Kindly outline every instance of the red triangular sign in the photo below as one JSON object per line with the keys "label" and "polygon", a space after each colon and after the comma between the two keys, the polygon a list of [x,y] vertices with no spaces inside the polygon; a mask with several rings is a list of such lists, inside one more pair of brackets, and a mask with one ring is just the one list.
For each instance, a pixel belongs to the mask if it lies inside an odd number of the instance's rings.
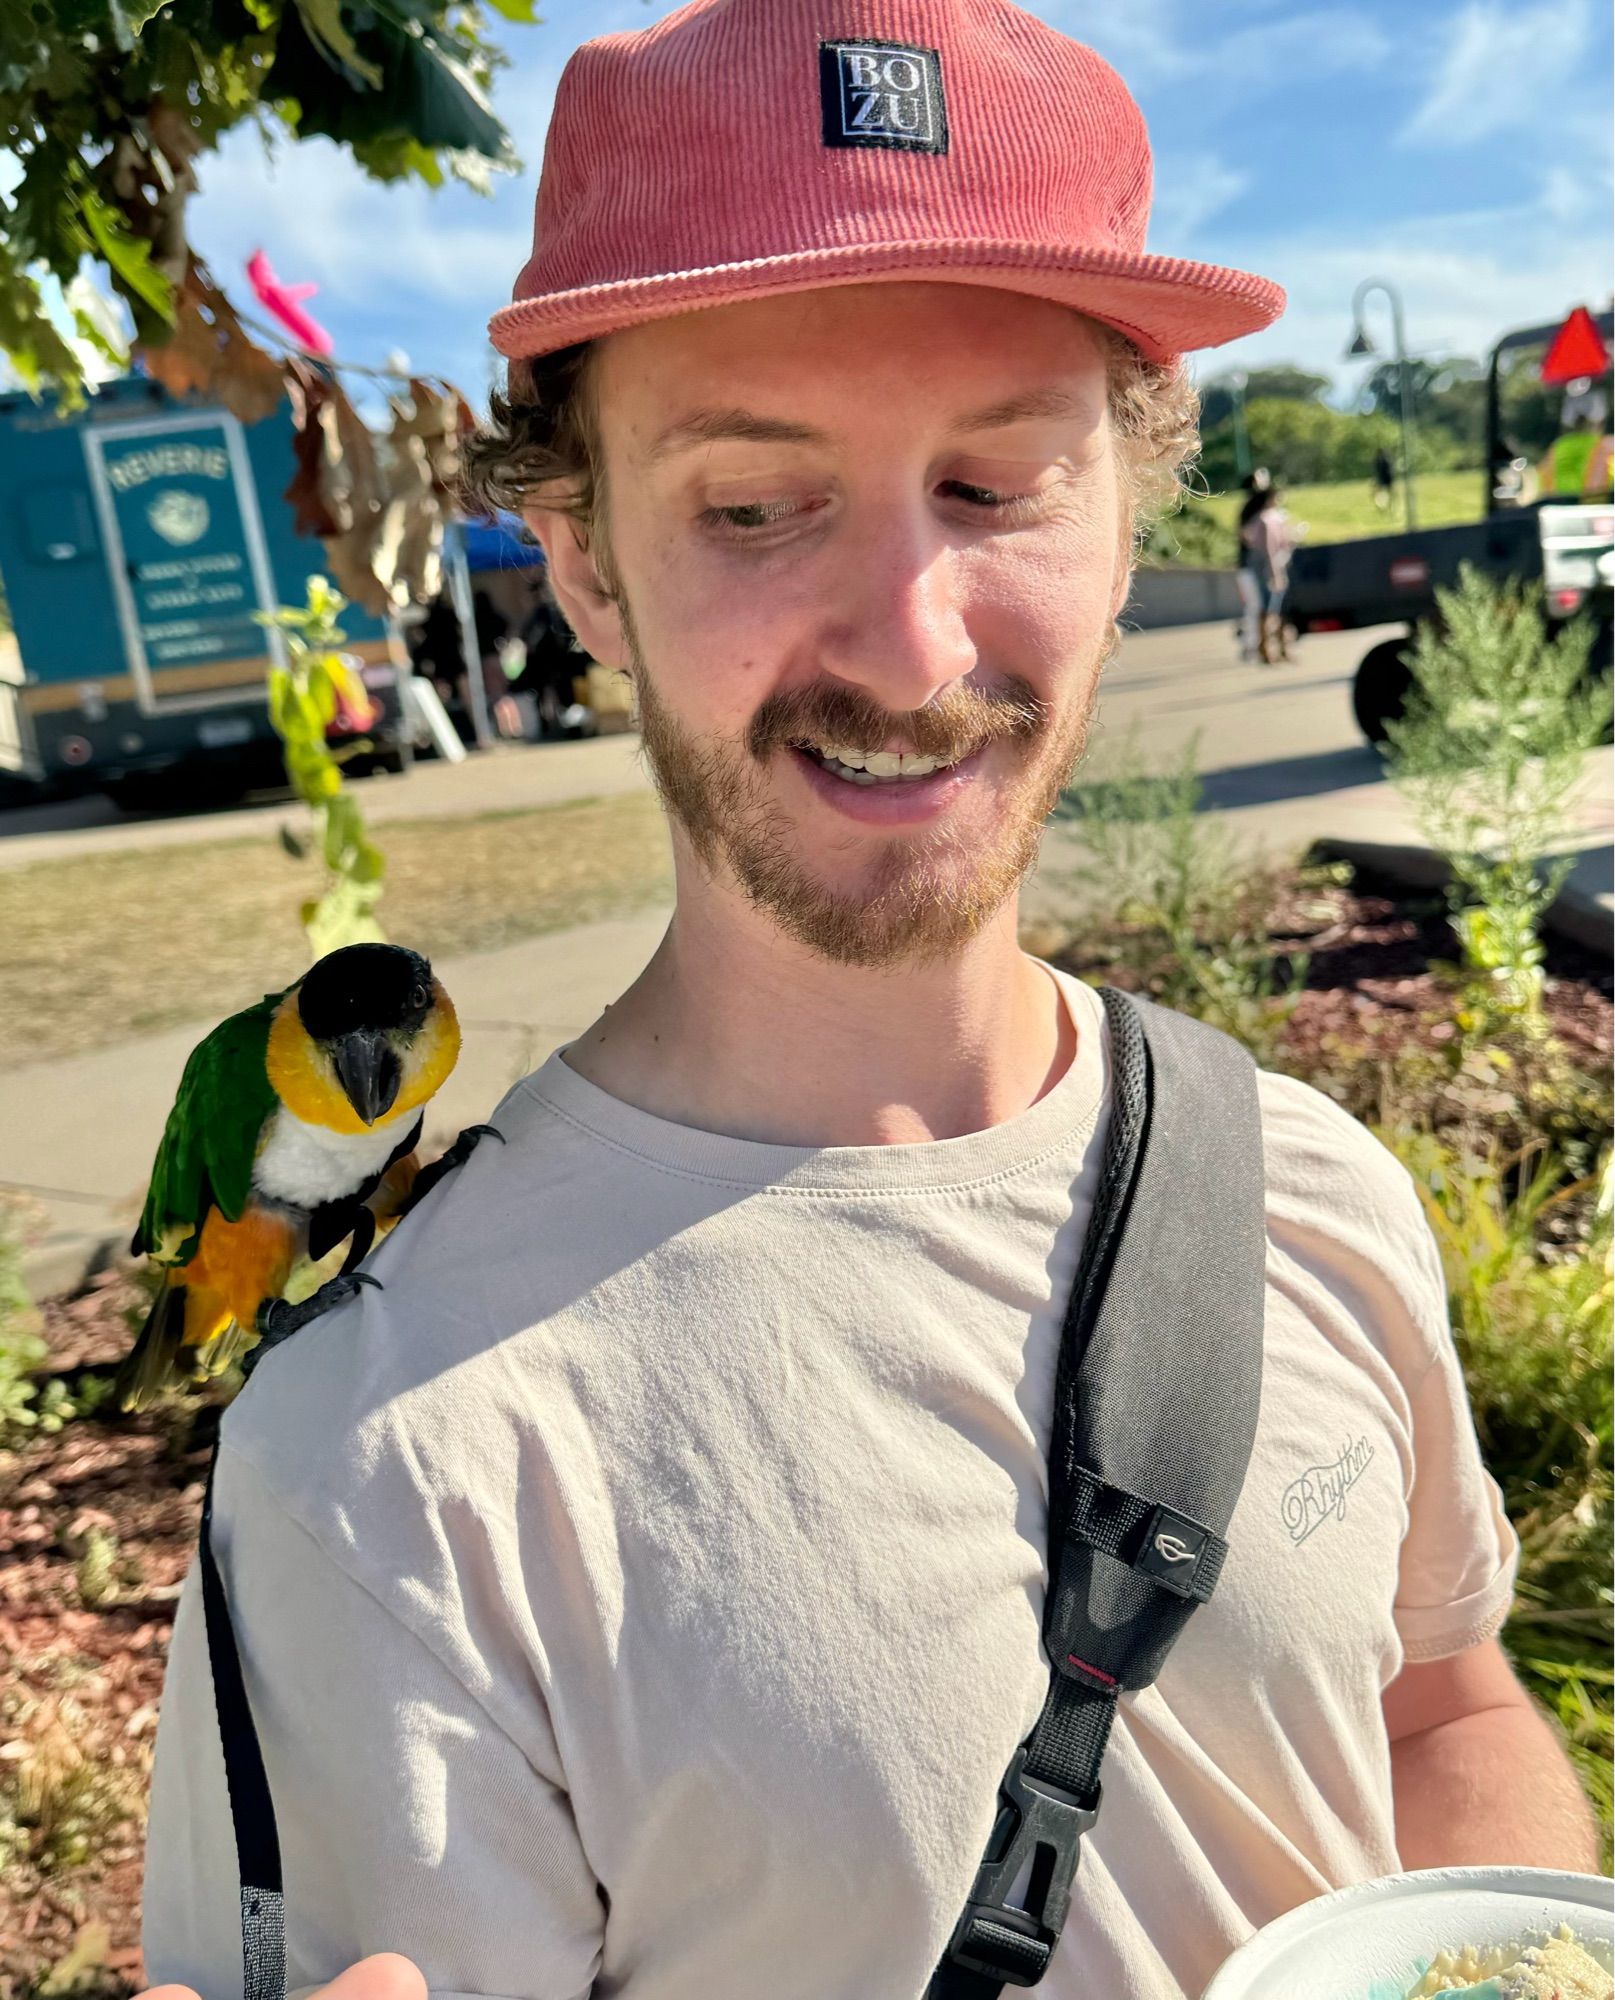
{"label": "red triangular sign", "polygon": [[1555,335],[1540,365],[1539,374],[1544,385],[1561,385],[1577,378],[1600,376],[1610,365],[1609,353],[1589,311],[1584,307],[1576,307]]}

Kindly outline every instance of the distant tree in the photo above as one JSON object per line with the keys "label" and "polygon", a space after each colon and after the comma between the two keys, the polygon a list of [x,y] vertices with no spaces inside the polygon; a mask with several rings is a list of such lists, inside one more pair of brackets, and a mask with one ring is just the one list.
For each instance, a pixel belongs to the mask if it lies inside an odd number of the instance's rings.
{"label": "distant tree", "polygon": [[[1396,360],[1380,361],[1369,373],[1359,390],[1358,407],[1366,412],[1375,412],[1396,418],[1400,413],[1401,365]],[[1421,356],[1412,356],[1407,363],[1415,405],[1424,406],[1454,379],[1454,371],[1460,369],[1478,372],[1474,363],[1440,361]]]}
{"label": "distant tree", "polygon": [[[1417,429],[1432,427],[1450,441],[1456,455],[1454,462],[1465,466],[1479,465],[1483,454],[1485,397],[1485,371],[1483,365],[1467,357],[1436,358],[1415,355],[1407,361],[1411,379],[1413,417]],[[1399,363],[1382,360],[1370,373],[1359,391],[1358,408],[1400,421],[1401,399]]]}
{"label": "distant tree", "polygon": [[[1277,364],[1270,367],[1247,370],[1244,392],[1246,402],[1271,399],[1319,402],[1332,385],[1330,378],[1311,373],[1291,364]],[[1237,394],[1227,371],[1212,378],[1202,386],[1202,430],[1211,429],[1232,417]]]}
{"label": "distant tree", "polygon": [[[1246,403],[1246,421],[1252,457],[1287,485],[1370,479],[1377,450],[1384,449],[1399,463],[1399,426],[1391,418],[1374,413],[1342,411],[1324,403],[1272,398]],[[1202,434],[1201,467],[1212,491],[1229,491],[1238,480],[1234,428],[1231,421]],[[1418,470],[1443,469],[1455,464],[1455,448],[1444,434],[1433,429],[1417,433],[1414,462]]]}
{"label": "distant tree", "polygon": [[[71,400],[82,381],[78,357],[47,311],[40,283],[48,274],[71,288],[84,258],[97,260],[133,315],[137,341],[156,358],[167,352],[177,383],[253,400],[281,393],[265,372],[273,365],[252,343],[187,241],[186,207],[199,182],[199,161],[227,131],[250,119],[269,137],[323,135],[346,147],[369,175],[385,182],[412,175],[437,186],[449,175],[485,188],[489,174],[517,165],[508,136],[490,108],[487,89],[504,56],[485,38],[483,8],[458,0],[0,0],[0,141],[22,165],[21,181],[0,208],[0,348],[28,387],[52,379]],[[68,295],[78,337],[110,352],[107,330],[81,295]],[[507,21],[532,22],[535,0],[486,0]]]}

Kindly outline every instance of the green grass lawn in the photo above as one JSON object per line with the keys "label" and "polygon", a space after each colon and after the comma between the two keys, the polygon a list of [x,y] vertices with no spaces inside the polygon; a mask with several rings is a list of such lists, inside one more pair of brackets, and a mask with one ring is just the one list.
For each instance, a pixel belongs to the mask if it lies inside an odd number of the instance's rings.
{"label": "green grass lawn", "polygon": [[[0,1062],[45,1059],[158,1031],[177,1022],[221,1016],[291,982],[307,967],[307,944],[297,916],[302,898],[318,893],[323,877],[313,861],[292,862],[271,835],[43,861],[0,873]],[[626,913],[671,892],[666,826],[657,800],[648,791],[464,818],[392,821],[376,830],[388,867],[379,915],[389,935],[433,956],[490,949],[563,926]],[[147,938],[138,913],[148,913],[157,933]]]}
{"label": "green grass lawn", "polygon": [[[1284,490],[1284,504],[1294,520],[1307,525],[1307,541],[1321,543],[1400,532],[1406,520],[1399,486],[1388,510],[1375,509],[1371,482],[1365,481],[1298,486]],[[1483,513],[1483,475],[1479,469],[1422,474],[1415,479],[1415,507],[1419,527],[1440,527],[1479,520]],[[1196,504],[1232,531],[1244,496],[1237,491],[1212,496]]]}

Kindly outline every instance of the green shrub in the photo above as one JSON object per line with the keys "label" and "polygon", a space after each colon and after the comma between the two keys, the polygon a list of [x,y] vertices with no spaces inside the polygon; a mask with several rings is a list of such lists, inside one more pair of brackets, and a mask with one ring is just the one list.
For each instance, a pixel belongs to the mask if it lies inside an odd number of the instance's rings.
{"label": "green shrub", "polygon": [[1145,566],[1156,567],[1177,565],[1225,569],[1234,567],[1239,550],[1237,533],[1204,499],[1190,495],[1173,511],[1154,522],[1141,550],[1140,559]]}
{"label": "green shrub", "polygon": [[[1515,1610],[1503,1638],[1523,1682],[1558,1720],[1572,1759],[1599,1814],[1607,1864],[1611,1826],[1612,1717],[1610,1547],[1612,1524],[1612,1282],[1609,1174],[1591,1203],[1592,1184],[1567,1180],[1551,1157],[1467,1159],[1428,1132],[1387,1135],[1415,1177],[1444,1263],[1455,1339],[1462,1359],[1482,1452],[1522,1540]],[[1566,1245],[1554,1225],[1566,1210],[1586,1218],[1580,1240]]]}
{"label": "green shrub", "polygon": [[37,1227],[38,1207],[16,1196],[0,1195],[0,1450],[21,1443],[29,1434],[58,1432],[71,1419],[97,1410],[112,1392],[111,1377],[84,1376],[71,1392],[60,1380],[37,1378],[50,1353],[23,1276],[23,1254]]}
{"label": "green shrub", "polygon": [[1459,1023],[1473,1036],[1486,1038],[1500,1022],[1539,1022],[1544,968],[1539,924],[1573,864],[1571,858],[1548,859],[1574,839],[1574,798],[1584,776],[1584,752],[1599,741],[1608,715],[1607,689],[1587,676],[1593,628],[1581,619],[1550,637],[1541,612],[1541,587],[1496,583],[1466,563],[1458,590],[1437,590],[1442,622],[1420,626],[1410,660],[1414,681],[1403,717],[1389,725],[1393,778],[1409,798],[1426,840],[1444,856],[1453,875],[1453,923],[1462,948],[1464,988]]}
{"label": "green shrub", "polygon": [[87,1534],[76,1567],[76,1582],[81,1605],[90,1610],[106,1608],[116,1601],[120,1586],[120,1551],[116,1536],[99,1527],[92,1527]]}
{"label": "green shrub", "polygon": [[39,1421],[34,1374],[48,1355],[39,1327],[39,1319],[23,1277],[23,1254],[37,1224],[37,1210],[14,1196],[0,1196],[0,1446],[16,1433],[35,1427]]}
{"label": "green shrub", "polygon": [[1174,767],[1161,773],[1147,769],[1134,731],[1061,800],[1056,814],[1075,823],[1091,865],[1052,875],[1090,922],[1083,936],[1125,976],[1119,981],[1228,1032],[1250,1045],[1260,1062],[1270,1063],[1305,980],[1306,960],[1298,955],[1282,968],[1275,958],[1266,922],[1273,877],[1239,850],[1223,818],[1199,812],[1203,788],[1196,769],[1198,738],[1190,739]]}
{"label": "green shrub", "polygon": [[[347,945],[385,939],[375,912],[383,887],[384,859],[367,832],[357,800],[345,786],[340,763],[370,746],[362,740],[337,753],[329,748],[325,734],[343,704],[367,710],[371,705],[361,680],[339,650],[345,634],[337,622],[347,602],[323,576],[310,576],[305,605],[254,615],[260,623],[282,631],[288,654],[286,665],[272,667],[269,678],[269,715],[281,742],[288,779],[315,816],[326,883],[321,894],[302,903],[301,916],[314,959]],[[300,858],[301,842],[282,835],[283,843]]]}

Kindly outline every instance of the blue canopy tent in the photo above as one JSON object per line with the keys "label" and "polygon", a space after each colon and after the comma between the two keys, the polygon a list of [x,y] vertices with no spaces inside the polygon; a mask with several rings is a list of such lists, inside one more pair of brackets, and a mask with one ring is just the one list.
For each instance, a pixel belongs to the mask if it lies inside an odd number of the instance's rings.
{"label": "blue canopy tent", "polygon": [[462,527],[467,567],[473,573],[495,570],[523,569],[543,566],[543,551],[516,514],[502,511],[492,520],[466,520]]}

